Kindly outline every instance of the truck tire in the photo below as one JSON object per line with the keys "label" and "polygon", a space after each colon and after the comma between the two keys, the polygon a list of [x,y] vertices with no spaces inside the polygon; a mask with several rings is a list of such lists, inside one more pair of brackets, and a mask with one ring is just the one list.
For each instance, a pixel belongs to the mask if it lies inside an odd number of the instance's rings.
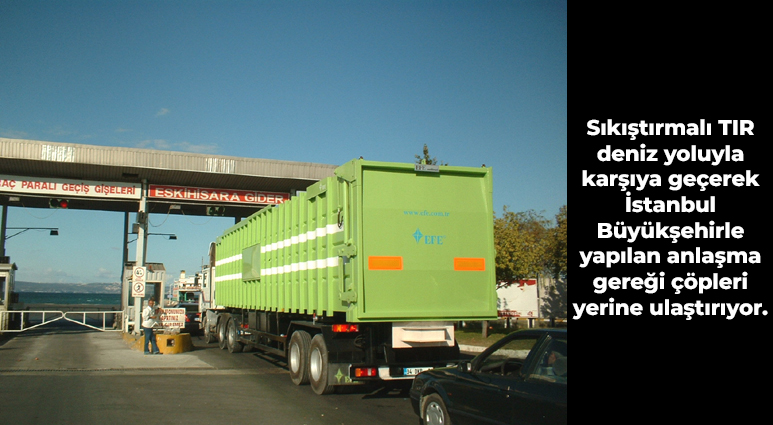
{"label": "truck tire", "polygon": [[331,394],[336,388],[328,383],[328,370],[329,366],[328,361],[328,352],[324,338],[321,334],[317,334],[312,338],[309,351],[309,381],[314,392],[319,395]]}
{"label": "truck tire", "polygon": [[215,332],[210,328],[208,320],[206,313],[205,314],[203,320],[203,330],[205,343],[209,344],[214,342],[217,340]]}
{"label": "truck tire", "polygon": [[236,321],[233,319],[229,319],[227,325],[227,348],[230,353],[238,353],[243,351],[244,346],[239,340],[239,336]]}
{"label": "truck tire", "polygon": [[229,322],[230,317],[226,316],[222,316],[218,322],[216,327],[217,331],[217,335],[218,343],[220,349],[225,349],[227,345],[227,331],[226,327],[228,320]]}
{"label": "truck tire", "polygon": [[296,385],[305,385],[309,383],[309,352],[311,341],[311,337],[307,331],[299,330],[293,333],[290,340],[287,359],[288,367],[292,382]]}

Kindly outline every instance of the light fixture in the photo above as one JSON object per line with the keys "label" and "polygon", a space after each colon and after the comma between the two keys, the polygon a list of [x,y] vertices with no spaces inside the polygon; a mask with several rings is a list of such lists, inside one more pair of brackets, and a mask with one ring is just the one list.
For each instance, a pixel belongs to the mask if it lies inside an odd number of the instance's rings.
{"label": "light fixture", "polygon": [[51,236],[58,236],[58,228],[35,227],[7,227],[6,230],[21,230],[14,234],[5,237],[5,241],[13,237],[25,232],[29,230],[49,230]]}
{"label": "light fixture", "polygon": [[[178,239],[176,234],[158,233],[149,233],[146,235],[151,236],[165,236],[170,240],[176,240]],[[127,244],[135,241],[138,239],[133,239],[135,240],[128,241]]]}

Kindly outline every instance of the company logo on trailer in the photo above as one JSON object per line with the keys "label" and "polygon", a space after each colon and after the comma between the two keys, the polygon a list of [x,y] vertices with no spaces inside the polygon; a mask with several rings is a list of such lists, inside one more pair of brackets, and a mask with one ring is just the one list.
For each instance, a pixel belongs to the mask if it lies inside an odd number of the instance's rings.
{"label": "company logo on trailer", "polygon": [[412,236],[416,241],[417,245],[423,242],[426,245],[443,245],[444,239],[447,237],[444,235],[425,235],[417,228],[416,232],[414,232]]}

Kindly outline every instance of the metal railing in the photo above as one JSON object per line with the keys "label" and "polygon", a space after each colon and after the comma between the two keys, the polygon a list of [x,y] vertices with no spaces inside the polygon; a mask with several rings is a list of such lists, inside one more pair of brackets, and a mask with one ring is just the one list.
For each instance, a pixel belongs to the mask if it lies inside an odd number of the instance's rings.
{"label": "metal railing", "polygon": [[[0,332],[23,332],[61,320],[75,323],[93,329],[105,332],[112,331],[122,331],[120,326],[113,326],[116,323],[120,324],[123,313],[122,311],[56,311],[34,310],[19,310],[15,311],[0,311]],[[8,328],[12,323],[15,324],[14,329]],[[112,316],[108,321],[108,315]]]}

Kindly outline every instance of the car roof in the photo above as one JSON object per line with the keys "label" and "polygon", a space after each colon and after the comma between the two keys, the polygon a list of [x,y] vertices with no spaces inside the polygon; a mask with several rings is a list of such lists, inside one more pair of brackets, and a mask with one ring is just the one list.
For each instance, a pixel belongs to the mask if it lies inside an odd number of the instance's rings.
{"label": "car roof", "polygon": [[529,334],[538,335],[549,334],[553,334],[557,335],[562,334],[566,335],[567,331],[565,328],[541,328],[537,329],[526,329],[518,330],[511,333]]}
{"label": "car roof", "polygon": [[499,345],[505,345],[504,341],[508,341],[516,335],[523,336],[531,336],[541,338],[546,335],[553,337],[557,337],[565,340],[567,336],[567,330],[564,328],[531,328],[529,329],[524,329],[513,331],[494,343],[492,346]]}

